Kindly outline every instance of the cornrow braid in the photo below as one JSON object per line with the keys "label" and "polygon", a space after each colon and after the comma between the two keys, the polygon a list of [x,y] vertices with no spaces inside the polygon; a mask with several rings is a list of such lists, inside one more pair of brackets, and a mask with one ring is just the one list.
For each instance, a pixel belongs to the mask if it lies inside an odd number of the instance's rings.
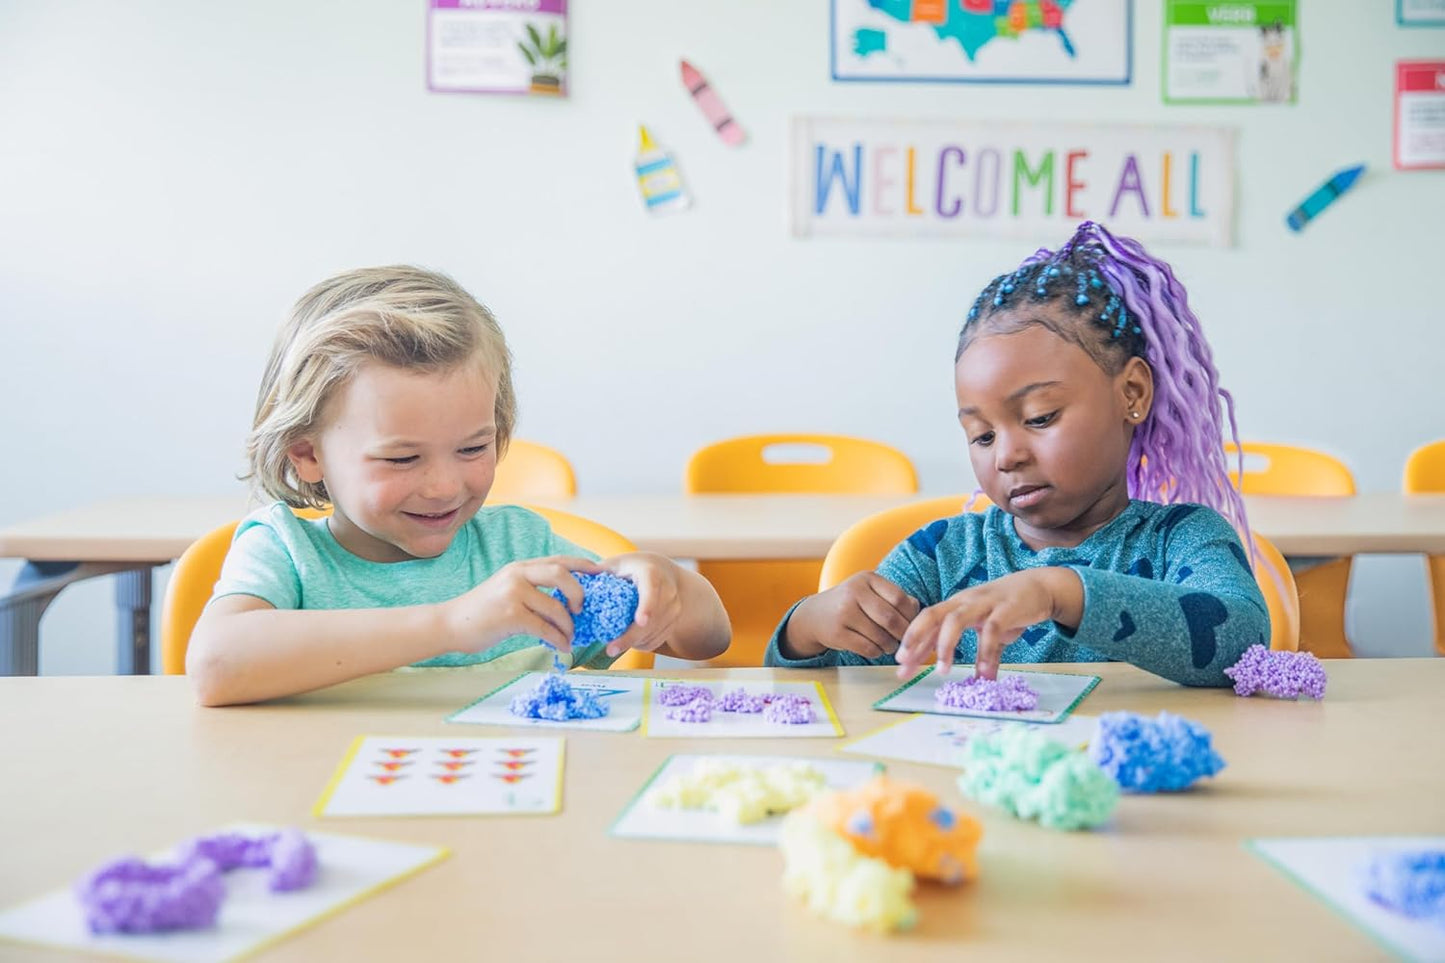
{"label": "cornrow braid", "polygon": [[[993,279],[976,299],[961,330],[955,360],[982,334],[1016,331],[1037,323],[1084,349],[1107,373],[1117,374],[1131,357],[1141,357],[1154,373],[1155,401],[1148,416],[1135,430],[1128,457],[1127,478],[1129,497],[1168,503],[1186,501],[1209,505],[1230,520],[1252,547],[1243,500],[1231,482],[1223,445],[1225,421],[1238,451],[1238,434],[1232,395],[1221,387],[1211,351],[1183,288],[1166,263],[1150,256],[1136,240],[1115,236],[1102,226],[1086,220],[1057,252],[1042,247],[1015,271]],[[1028,305],[1048,306],[1050,311],[1033,314],[1019,310]]]}

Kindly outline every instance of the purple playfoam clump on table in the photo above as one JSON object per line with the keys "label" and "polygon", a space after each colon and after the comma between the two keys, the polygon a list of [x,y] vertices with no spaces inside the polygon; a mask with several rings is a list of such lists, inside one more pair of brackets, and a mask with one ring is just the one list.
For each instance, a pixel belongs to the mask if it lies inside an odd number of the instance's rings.
{"label": "purple playfoam clump on table", "polygon": [[657,702],[664,706],[679,706],[686,705],[700,699],[711,702],[712,698],[711,691],[704,686],[684,685],[673,685],[660,688],[657,697]]}
{"label": "purple playfoam clump on table", "polygon": [[1445,926],[1445,849],[1378,852],[1366,868],[1364,886],[1366,896],[1380,906],[1413,919],[1431,919]]}
{"label": "purple playfoam clump on table", "polygon": [[710,698],[698,697],[687,703],[673,706],[667,710],[666,717],[672,720],[687,723],[705,723],[711,720],[715,705],[714,701]]}
{"label": "purple playfoam clump on table", "polygon": [[657,695],[658,704],[668,707],[666,717],[677,722],[702,723],[710,721],[715,712],[750,714],[761,713],[767,722],[788,724],[804,724],[813,722],[815,715],[811,701],[803,696],[791,694],[753,694],[741,686],[718,696],[705,686],[673,685],[662,688]]}
{"label": "purple playfoam clump on table", "polygon": [[272,892],[288,892],[307,888],[315,882],[319,867],[314,844],[299,830],[294,828],[283,829],[271,838],[268,885]]}
{"label": "purple playfoam clump on table", "polygon": [[510,702],[509,711],[518,717],[556,721],[599,718],[609,712],[609,707],[598,700],[593,692],[585,688],[575,687],[561,675],[548,675],[543,677],[531,692],[517,695]]}
{"label": "purple playfoam clump on table", "polygon": [[1036,709],[1038,702],[1038,695],[1022,676],[1008,676],[995,680],[988,680],[976,676],[965,680],[949,680],[942,683],[936,691],[935,700],[940,706],[975,711],[1020,711]]}
{"label": "purple playfoam clump on table", "polygon": [[769,722],[795,725],[813,723],[815,714],[812,702],[804,696],[788,694],[774,696],[768,703],[763,712],[763,718]]}
{"label": "purple playfoam clump on table", "polygon": [[205,858],[213,861],[222,872],[228,872],[239,867],[264,867],[271,863],[271,849],[276,835],[253,837],[240,833],[221,833],[216,835],[198,837],[183,846],[180,850],[180,862],[187,862],[196,858]]}
{"label": "purple playfoam clump on table", "polygon": [[319,871],[314,844],[298,829],[290,828],[256,837],[233,832],[195,838],[179,847],[176,862],[148,863],[137,857],[125,857],[107,864],[81,880],[74,889],[92,933],[151,933],[214,927],[225,892],[222,873],[238,868],[269,867],[269,888],[274,892],[301,890],[313,884]]}
{"label": "purple playfoam clump on table", "polygon": [[1323,666],[1313,654],[1306,652],[1270,651],[1260,643],[1249,647],[1235,665],[1224,669],[1224,674],[1234,680],[1234,691],[1241,696],[1249,696],[1258,691],[1283,699],[1295,699],[1304,694],[1316,700],[1322,699],[1325,693],[1327,677]]}
{"label": "purple playfoam clump on table", "polygon": [[744,688],[740,687],[726,692],[716,700],[715,707],[717,711],[745,714],[762,713],[771,700],[768,696],[751,694]]}
{"label": "purple playfoam clump on table", "polygon": [[81,881],[75,889],[91,933],[150,933],[214,927],[225,892],[220,868],[209,859],[197,858],[175,864],[149,864],[137,857],[125,857],[102,867]]}

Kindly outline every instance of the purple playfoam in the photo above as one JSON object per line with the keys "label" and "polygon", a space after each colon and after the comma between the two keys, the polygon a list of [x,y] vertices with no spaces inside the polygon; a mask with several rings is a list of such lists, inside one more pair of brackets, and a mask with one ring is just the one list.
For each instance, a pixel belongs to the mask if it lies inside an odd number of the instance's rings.
{"label": "purple playfoam", "polygon": [[269,886],[274,893],[308,888],[317,878],[318,863],[313,843],[298,829],[290,828],[253,838],[240,833],[224,833],[196,838],[179,847],[177,862],[152,864],[136,857],[126,857],[107,864],[80,881],[74,889],[92,933],[150,933],[213,927],[226,892],[221,873],[238,868],[270,867]]}
{"label": "purple playfoam", "polygon": [[1248,696],[1258,691],[1283,699],[1295,699],[1304,694],[1316,700],[1322,699],[1325,693],[1327,678],[1324,668],[1313,654],[1306,652],[1270,651],[1260,643],[1249,647],[1234,666],[1224,669],[1224,674],[1234,680],[1234,691],[1241,696]]}
{"label": "purple playfoam", "polygon": [[219,867],[209,859],[198,857],[176,864],[149,864],[136,857],[125,857],[100,868],[77,884],[76,893],[92,933],[151,933],[214,927],[225,891]]}
{"label": "purple playfoam", "polygon": [[684,685],[673,685],[661,688],[657,696],[658,704],[665,706],[680,706],[689,704],[698,699],[703,699],[712,702],[712,692],[704,686]]}
{"label": "purple playfoam", "polygon": [[285,892],[307,888],[315,881],[318,871],[318,863],[314,846],[300,830],[288,827],[271,837],[269,887],[272,892]]}
{"label": "purple playfoam", "polygon": [[775,696],[771,699],[763,713],[763,718],[770,722],[788,724],[807,724],[814,721],[815,713],[812,702],[804,696],[786,694]]}
{"label": "purple playfoam", "polygon": [[1031,710],[1037,707],[1038,695],[1021,676],[1006,676],[1002,679],[992,680],[975,677],[964,680],[949,680],[942,683],[935,694],[935,700],[940,706],[975,711],[1014,711]]}

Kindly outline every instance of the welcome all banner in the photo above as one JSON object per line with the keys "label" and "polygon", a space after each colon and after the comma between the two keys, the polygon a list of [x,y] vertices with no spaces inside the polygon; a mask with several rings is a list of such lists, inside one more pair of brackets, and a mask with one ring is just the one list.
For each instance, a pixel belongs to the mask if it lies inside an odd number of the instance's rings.
{"label": "welcome all banner", "polygon": [[1151,126],[857,120],[807,117],[794,119],[792,137],[792,225],[796,236],[1023,238],[1042,242],[1061,239],[1082,219],[1101,221],[1115,231],[1146,241],[1175,241],[1230,246],[1233,238],[1234,135],[1230,128]]}

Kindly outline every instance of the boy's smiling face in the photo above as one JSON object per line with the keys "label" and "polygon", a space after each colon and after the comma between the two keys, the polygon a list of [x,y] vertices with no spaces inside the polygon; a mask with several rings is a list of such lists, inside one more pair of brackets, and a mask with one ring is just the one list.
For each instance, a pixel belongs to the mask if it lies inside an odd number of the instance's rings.
{"label": "boy's smiling face", "polygon": [[1039,323],[1015,331],[1005,322],[1005,333],[981,334],[967,346],[954,367],[959,420],[967,435],[971,463],[982,490],[994,503],[1014,517],[1017,534],[1032,548],[1075,545],[1119,514],[1129,503],[1126,479],[1127,460],[1134,428],[1147,414],[1152,395],[1152,375],[1142,358],[1130,358],[1118,375],[1110,375],[1083,349]]}
{"label": "boy's smiling face", "polygon": [[335,539],[352,554],[371,561],[388,562],[440,556],[481,506],[494,480],[496,465],[495,390],[480,363],[468,363],[444,372],[416,372],[372,362],[362,367],[328,403],[314,437],[292,446],[289,455],[303,481],[324,481],[335,510],[328,524]]}

